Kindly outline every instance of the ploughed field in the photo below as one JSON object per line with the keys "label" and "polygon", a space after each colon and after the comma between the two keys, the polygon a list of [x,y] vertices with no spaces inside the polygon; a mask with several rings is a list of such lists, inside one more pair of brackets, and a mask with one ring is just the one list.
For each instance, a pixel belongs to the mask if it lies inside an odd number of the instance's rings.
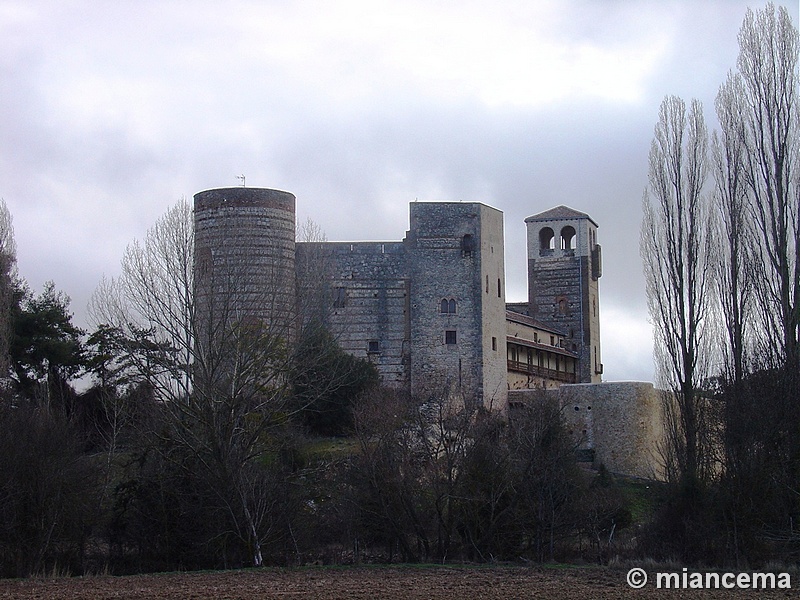
{"label": "ploughed field", "polygon": [[175,573],[118,577],[103,576],[53,579],[0,580],[0,598],[75,599],[161,599],[172,598],[202,600],[233,599],[254,600],[294,598],[313,599],[420,599],[433,600],[458,598],[503,599],[541,598],[545,599],[586,598],[608,599],[617,598],[725,598],[731,597],[772,598],[798,597],[796,590],[663,590],[648,584],[643,590],[631,590],[626,583],[627,570],[585,567],[546,568],[457,566],[451,567],[403,567],[392,567],[273,569],[193,573]]}

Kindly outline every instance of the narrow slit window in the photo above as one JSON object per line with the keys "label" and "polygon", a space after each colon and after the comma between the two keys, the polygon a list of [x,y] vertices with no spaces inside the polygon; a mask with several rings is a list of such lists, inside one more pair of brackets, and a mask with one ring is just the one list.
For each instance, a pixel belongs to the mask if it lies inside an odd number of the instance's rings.
{"label": "narrow slit window", "polygon": [[342,287],[336,288],[336,293],[334,301],[334,308],[344,308],[346,305],[346,288]]}

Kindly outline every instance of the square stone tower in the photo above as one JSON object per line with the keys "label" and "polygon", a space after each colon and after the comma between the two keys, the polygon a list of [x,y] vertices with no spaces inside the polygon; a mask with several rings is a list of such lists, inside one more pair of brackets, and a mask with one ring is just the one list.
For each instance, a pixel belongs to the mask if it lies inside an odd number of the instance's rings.
{"label": "square stone tower", "polygon": [[436,394],[446,389],[461,396],[468,405],[504,410],[507,402],[507,387],[503,212],[480,203],[464,202],[417,202],[410,205],[410,229],[406,238],[410,276],[410,356],[411,392],[418,395]]}
{"label": "square stone tower", "polygon": [[541,323],[564,332],[566,349],[579,354],[578,383],[597,383],[601,381],[603,369],[600,350],[599,306],[598,281],[602,273],[600,246],[597,242],[597,224],[586,214],[564,206],[560,206],[526,218],[528,265],[529,315]]}

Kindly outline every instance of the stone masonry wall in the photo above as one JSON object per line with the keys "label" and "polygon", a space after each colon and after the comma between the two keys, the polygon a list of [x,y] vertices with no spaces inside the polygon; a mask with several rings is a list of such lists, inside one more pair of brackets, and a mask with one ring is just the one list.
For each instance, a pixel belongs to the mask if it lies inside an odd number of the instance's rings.
{"label": "stone masonry wall", "polygon": [[[417,395],[440,394],[444,391],[461,394],[467,403],[476,405],[484,402],[482,372],[483,349],[482,328],[481,233],[480,220],[481,205],[474,203],[411,203],[410,231],[406,239],[411,279],[410,325],[411,329],[411,392]],[[441,313],[440,308],[441,299],[455,300],[455,313]],[[448,343],[447,331],[454,332],[455,343]]]}
{"label": "stone masonry wall", "polygon": [[[506,404],[507,382],[505,335],[505,292],[502,212],[478,203],[424,203],[410,204],[410,227],[404,242],[326,242],[297,244],[299,306],[306,305],[303,294],[316,293],[325,299],[324,317],[343,349],[356,356],[366,357],[376,365],[386,385],[405,388],[417,395],[456,394],[467,402],[503,410]],[[326,280],[324,292],[314,292],[315,285],[307,281],[316,263],[324,263],[316,277]],[[441,300],[448,302],[448,311],[441,311]]]}
{"label": "stone masonry wall", "polygon": [[278,333],[291,340],[294,333],[295,285],[295,198],[291,193],[268,189],[236,187],[209,190],[197,193],[194,198],[195,250],[195,272],[197,313],[201,330],[205,321],[222,319],[232,322],[255,317]]}
{"label": "stone masonry wall", "polygon": [[297,243],[297,264],[306,264],[314,252],[320,253],[321,259],[327,261],[326,270],[330,277],[325,294],[327,323],[343,349],[354,356],[366,358],[375,364],[385,384],[394,387],[408,387],[408,300],[409,288],[406,259],[403,242],[351,242]]}
{"label": "stone masonry wall", "polygon": [[593,450],[595,466],[604,465],[610,472],[650,479],[663,479],[664,475],[659,451],[664,439],[662,399],[662,392],[655,389],[651,383],[639,382],[615,382],[609,383],[563,385],[555,390],[521,390],[509,392],[509,403],[529,403],[543,400],[542,394],[555,395],[561,406],[569,434],[581,450]]}
{"label": "stone masonry wall", "polygon": [[[601,367],[598,304],[599,300],[598,285],[599,270],[592,269],[592,244],[596,239],[596,228],[588,217],[584,218],[543,220],[531,218],[527,223],[529,314],[542,323],[566,333],[566,349],[580,353],[579,381],[600,383]],[[575,231],[576,241],[574,249],[563,249],[559,247],[561,230],[571,226]],[[540,245],[540,231],[547,226],[555,232],[555,249],[542,249]]]}
{"label": "stone masonry wall", "polygon": [[481,335],[483,341],[482,380],[484,407],[505,412],[507,408],[508,374],[506,337],[507,332],[506,313],[506,289],[504,258],[504,240],[503,215],[501,211],[480,204],[481,218],[481,268],[483,284],[482,300]]}

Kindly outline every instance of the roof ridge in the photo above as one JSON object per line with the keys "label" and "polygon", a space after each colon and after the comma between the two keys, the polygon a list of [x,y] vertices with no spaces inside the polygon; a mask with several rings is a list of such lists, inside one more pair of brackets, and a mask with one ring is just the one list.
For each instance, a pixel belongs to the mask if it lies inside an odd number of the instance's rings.
{"label": "roof ridge", "polygon": [[545,220],[572,219],[588,219],[594,223],[594,221],[588,214],[564,205],[559,205],[557,206],[542,212],[533,215],[526,218],[525,222]]}

